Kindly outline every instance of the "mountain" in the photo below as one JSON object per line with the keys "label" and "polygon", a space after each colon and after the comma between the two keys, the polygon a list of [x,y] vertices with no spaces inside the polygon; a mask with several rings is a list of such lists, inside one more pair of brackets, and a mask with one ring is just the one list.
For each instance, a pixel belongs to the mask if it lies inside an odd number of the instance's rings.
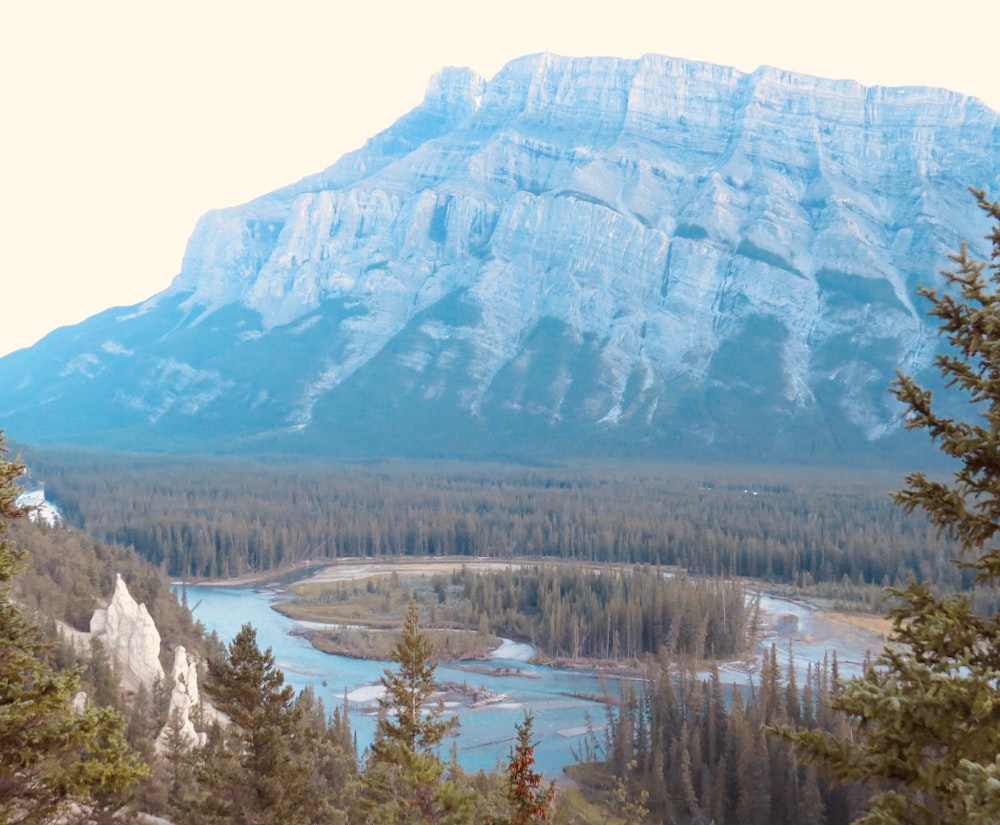
{"label": "mountain", "polygon": [[293,451],[313,454],[532,457],[579,455],[677,456],[818,461],[894,454],[899,448],[898,408],[885,390],[896,368],[926,376],[939,341],[915,292],[930,283],[963,239],[983,253],[986,227],[966,186],[1000,192],[999,115],[975,99],[939,89],[865,87],[762,67],[753,73],[659,56],[580,59],[541,54],[513,61],[488,82],[467,69],[445,69],[431,79],[423,104],[323,172],[241,206],[211,212],[200,220],[188,244],[181,272],[167,290],[136,306],[109,310],[0,360],[0,425],[16,440],[150,450]]}

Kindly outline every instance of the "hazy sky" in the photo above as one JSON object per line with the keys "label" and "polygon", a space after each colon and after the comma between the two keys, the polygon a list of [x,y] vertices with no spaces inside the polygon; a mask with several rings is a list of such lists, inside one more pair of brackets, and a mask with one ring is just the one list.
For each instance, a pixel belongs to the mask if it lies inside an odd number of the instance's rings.
{"label": "hazy sky", "polygon": [[213,208],[234,205],[321,170],[421,102],[428,78],[442,66],[470,66],[489,79],[510,59],[534,52],[631,57],[654,53],[721,63],[750,72],[762,63],[826,77],[851,78],[868,85],[935,85],[977,96],[1000,111],[1000,69],[995,62],[1000,0],[955,0],[946,4],[906,0],[847,0],[823,4],[809,0],[601,0],[392,0],[319,1],[194,0],[104,2],[100,0],[13,0],[0,6],[0,238],[2,242],[0,355],[33,343],[56,326],[75,323],[109,306],[134,304],[165,288],[180,269],[185,243],[199,216]]}

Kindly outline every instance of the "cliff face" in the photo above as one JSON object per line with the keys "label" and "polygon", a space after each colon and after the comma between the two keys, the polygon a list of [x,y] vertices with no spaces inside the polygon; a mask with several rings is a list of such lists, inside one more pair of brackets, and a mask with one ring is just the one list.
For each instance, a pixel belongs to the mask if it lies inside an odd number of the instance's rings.
{"label": "cliff face", "polygon": [[830,457],[888,442],[899,424],[885,389],[896,368],[919,374],[929,367],[937,342],[915,302],[916,285],[930,282],[963,238],[976,246],[984,232],[966,185],[1000,190],[998,115],[976,101],[941,89],[871,88],[762,68],[753,73],[656,56],[636,60],[568,59],[545,54],[513,61],[488,83],[465,69],[447,69],[431,80],[424,104],[324,172],[242,206],[205,215],[193,232],[180,274],[168,291],[129,311],[113,310],[0,361],[0,380],[13,389],[0,403],[0,424],[21,439],[154,447],[326,449],[337,452],[495,455],[577,452],[583,440],[596,452],[696,453]]}

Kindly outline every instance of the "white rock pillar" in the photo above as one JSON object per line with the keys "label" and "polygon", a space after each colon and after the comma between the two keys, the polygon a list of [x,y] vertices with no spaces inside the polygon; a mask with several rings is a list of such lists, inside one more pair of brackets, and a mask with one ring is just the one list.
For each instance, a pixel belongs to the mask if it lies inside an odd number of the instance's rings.
{"label": "white rock pillar", "polygon": [[97,609],[91,620],[91,634],[104,640],[111,654],[126,676],[132,675],[136,687],[140,683],[151,689],[155,681],[164,679],[164,672],[159,659],[161,637],[144,604],[138,604],[129,592],[121,576],[117,575],[113,596],[107,608]]}

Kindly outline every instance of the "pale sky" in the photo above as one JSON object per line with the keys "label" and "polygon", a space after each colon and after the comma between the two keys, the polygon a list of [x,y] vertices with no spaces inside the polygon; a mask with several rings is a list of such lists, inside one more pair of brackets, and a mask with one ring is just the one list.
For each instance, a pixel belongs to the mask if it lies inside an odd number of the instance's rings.
{"label": "pale sky", "polygon": [[76,323],[110,306],[134,304],[164,289],[179,271],[185,244],[199,216],[212,209],[241,203],[323,169],[420,103],[429,77],[442,66],[469,66],[489,79],[509,60],[534,52],[631,57],[654,53],[731,65],[748,72],[763,64],[825,77],[854,79],[866,85],[932,85],[974,95],[1000,111],[1000,78],[995,43],[1000,26],[1000,0],[847,0],[823,4],[809,0],[357,0],[346,4],[335,0],[163,0],[12,0],[0,4],[0,261],[0,355],[30,345],[56,326]]}

